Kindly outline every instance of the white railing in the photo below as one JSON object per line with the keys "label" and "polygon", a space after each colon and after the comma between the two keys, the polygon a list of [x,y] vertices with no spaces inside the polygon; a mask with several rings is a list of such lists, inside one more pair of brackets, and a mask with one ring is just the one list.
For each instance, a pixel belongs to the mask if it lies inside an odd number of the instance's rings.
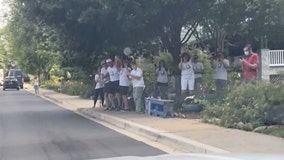
{"label": "white railing", "polygon": [[269,53],[269,66],[274,67],[280,66],[284,66],[284,50],[270,50]]}

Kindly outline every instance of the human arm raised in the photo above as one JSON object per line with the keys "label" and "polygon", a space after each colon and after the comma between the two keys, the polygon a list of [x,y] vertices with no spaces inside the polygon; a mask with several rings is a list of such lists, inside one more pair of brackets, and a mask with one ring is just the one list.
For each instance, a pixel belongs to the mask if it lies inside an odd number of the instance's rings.
{"label": "human arm raised", "polygon": [[243,66],[241,67],[246,66],[252,69],[257,69],[258,67],[258,62],[259,64],[258,60],[258,56],[256,55],[251,55],[255,57],[252,57],[252,63],[249,62],[245,59],[244,58],[240,60],[240,61],[242,65]]}
{"label": "human arm raised", "polygon": [[128,76],[132,79],[140,80],[143,74],[142,70],[141,69],[137,69],[137,71],[135,75],[130,72],[127,73]]}
{"label": "human arm raised", "polygon": [[178,67],[181,71],[182,68],[182,65],[183,59],[182,56],[178,65]]}

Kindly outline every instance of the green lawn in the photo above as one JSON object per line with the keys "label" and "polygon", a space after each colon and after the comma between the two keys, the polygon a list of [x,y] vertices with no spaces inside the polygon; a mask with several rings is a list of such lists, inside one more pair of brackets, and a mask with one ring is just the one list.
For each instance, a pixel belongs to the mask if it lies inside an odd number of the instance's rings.
{"label": "green lawn", "polygon": [[280,127],[271,128],[263,130],[262,133],[275,136],[284,138],[284,126],[278,126]]}

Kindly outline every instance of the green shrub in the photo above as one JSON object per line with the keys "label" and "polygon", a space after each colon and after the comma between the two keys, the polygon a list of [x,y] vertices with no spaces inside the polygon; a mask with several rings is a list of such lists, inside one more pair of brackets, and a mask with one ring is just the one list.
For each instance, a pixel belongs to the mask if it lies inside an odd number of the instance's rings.
{"label": "green shrub", "polygon": [[43,81],[40,86],[43,88],[50,89],[51,90],[58,91],[58,90],[60,87],[60,83],[58,83],[54,82],[50,80],[48,81]]}
{"label": "green shrub", "polygon": [[85,86],[85,91],[81,92],[80,97],[87,99],[91,97],[92,95],[93,97],[94,92],[93,87],[89,85]]}
{"label": "green shrub", "polygon": [[146,87],[145,90],[145,95],[146,97],[151,96],[154,91],[156,81],[156,77],[154,72],[150,71],[144,71],[143,74],[144,82]]}
{"label": "green shrub", "polygon": [[92,90],[92,85],[86,84],[84,82],[80,81],[66,81],[61,84],[61,92],[64,93],[68,94],[69,95],[73,95],[80,96],[85,98],[89,98],[87,96],[91,95],[90,90]]}
{"label": "green shrub", "polygon": [[[279,123],[284,122],[284,117],[283,113],[284,101],[283,96],[284,98],[283,84],[273,84],[265,82],[256,82],[254,83],[245,84],[243,83],[238,83],[232,87],[232,89],[228,92],[226,97],[220,101],[213,103],[205,103],[206,107],[202,114],[205,121],[209,119],[216,118],[220,118],[220,125],[228,127],[238,128],[238,123],[249,124],[253,127],[243,128],[249,130],[261,125],[263,125],[267,122],[267,118],[275,123]],[[272,117],[276,117],[276,119],[272,119]],[[273,110],[273,116],[271,115]]]}
{"label": "green shrub", "polygon": [[63,76],[65,80],[73,80],[78,81],[83,79],[87,79],[88,76],[86,74],[82,69],[83,68],[77,67],[65,67],[67,68],[63,68],[60,74],[64,74],[60,76]]}
{"label": "green shrub", "polygon": [[203,104],[206,106],[204,111],[201,114],[204,120],[210,119],[213,118],[221,118],[222,114],[223,114],[225,109],[224,108],[221,101],[218,101],[214,103],[212,103],[212,101],[203,100],[199,102]]}
{"label": "green shrub", "polygon": [[269,127],[266,129],[259,132],[262,133],[266,134],[280,137],[284,138],[284,126],[275,126],[271,127]]}

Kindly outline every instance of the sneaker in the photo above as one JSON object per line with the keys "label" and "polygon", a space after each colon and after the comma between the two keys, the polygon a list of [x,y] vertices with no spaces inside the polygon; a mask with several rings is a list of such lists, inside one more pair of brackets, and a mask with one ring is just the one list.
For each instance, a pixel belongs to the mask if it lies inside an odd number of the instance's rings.
{"label": "sneaker", "polygon": [[109,108],[110,111],[114,111],[116,109],[112,107]]}
{"label": "sneaker", "polygon": [[103,109],[106,111],[111,109],[108,107]]}
{"label": "sneaker", "polygon": [[136,113],[141,114],[145,114],[145,112],[143,111],[136,111]]}
{"label": "sneaker", "polygon": [[125,112],[130,112],[130,109],[124,109]]}

